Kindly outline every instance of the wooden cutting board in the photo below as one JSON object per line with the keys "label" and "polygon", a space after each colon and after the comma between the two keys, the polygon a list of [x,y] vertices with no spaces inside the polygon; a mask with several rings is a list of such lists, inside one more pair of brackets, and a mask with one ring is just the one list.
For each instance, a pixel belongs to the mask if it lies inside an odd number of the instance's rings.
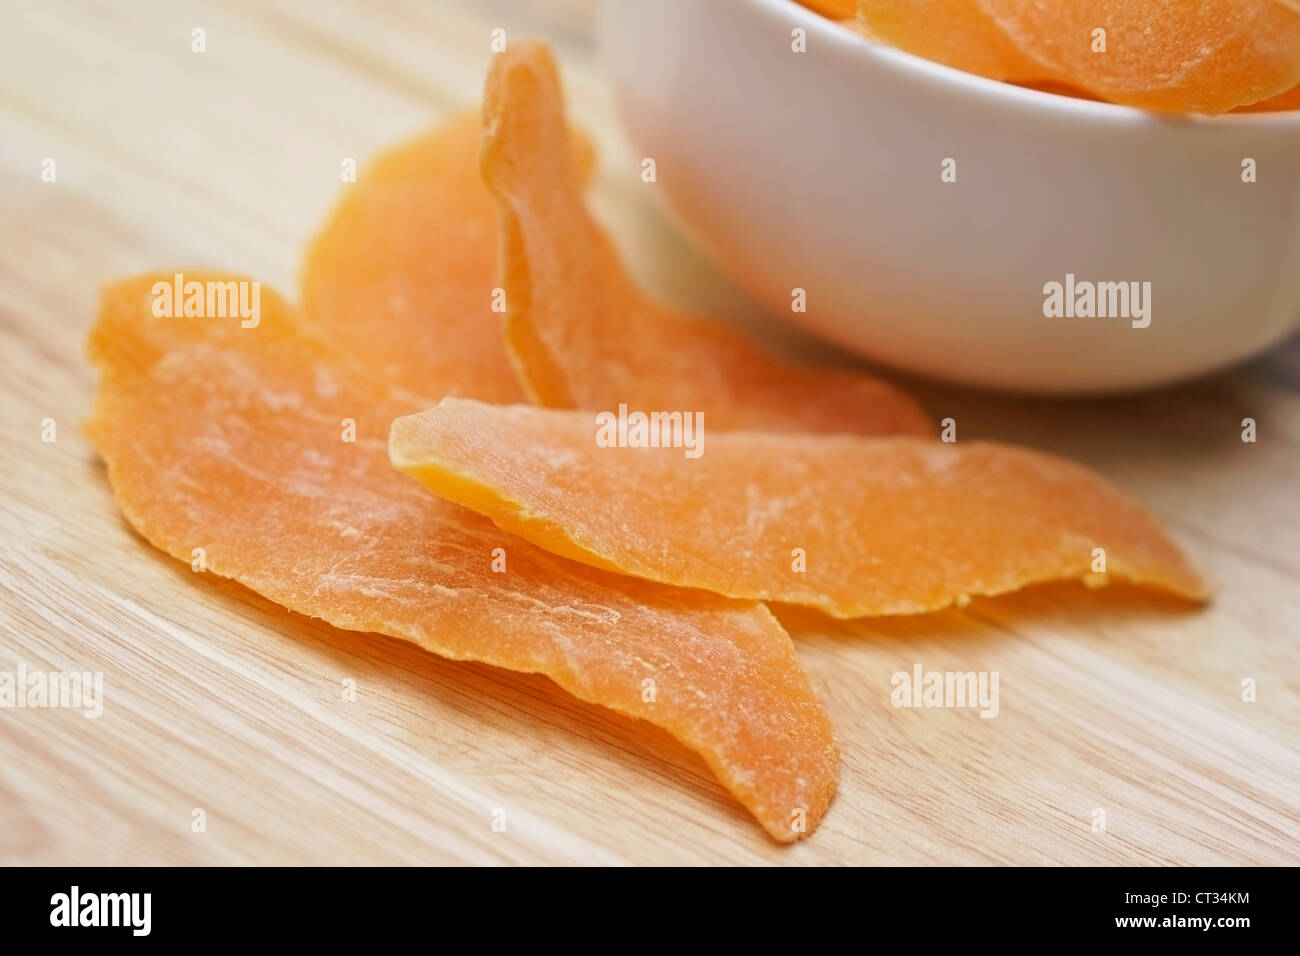
{"label": "wooden cutting board", "polygon": [[[0,369],[4,373],[0,465],[0,671],[102,670],[106,697],[98,720],[64,709],[0,709],[0,863],[140,863],[1300,863],[1300,464],[1300,341],[1231,374],[1155,394],[1086,403],[1005,399],[937,386],[917,386],[936,416],[957,418],[960,438],[1004,437],[1088,462],[1145,500],[1221,587],[1216,604],[1201,613],[1138,591],[1048,587],[939,614],[837,625],[809,613],[781,612],[810,677],[836,724],[844,753],[839,794],[819,831],[796,847],[775,846],[693,755],[658,731],[573,700],[545,679],[445,661],[385,637],[344,632],[289,613],[239,586],[203,578],[151,549],[119,518],[98,459],[78,433],[95,383],[82,353],[100,282],[131,271],[203,266],[247,272],[293,294],[299,253],[340,190],[341,161],[365,156],[479,97],[491,28],[552,39],[565,69],[572,110],[603,150],[594,201],[637,271],[659,294],[751,325],[770,343],[823,354],[761,316],[684,243],[651,201],[594,63],[590,3],[263,2],[90,4],[55,0],[9,6],[0,38]],[[891,674],[924,669],[999,672],[1000,713],[892,707]],[[1241,442],[1242,418],[1257,420],[1258,442]],[[195,28],[205,30],[206,53],[191,51]],[[55,160],[56,181],[42,181],[43,160]],[[55,441],[42,441],[44,419],[55,420]]]}

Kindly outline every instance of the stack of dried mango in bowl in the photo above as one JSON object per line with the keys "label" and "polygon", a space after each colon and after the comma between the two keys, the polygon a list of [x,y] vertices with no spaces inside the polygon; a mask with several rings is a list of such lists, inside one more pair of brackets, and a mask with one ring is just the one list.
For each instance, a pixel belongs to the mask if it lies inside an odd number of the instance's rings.
{"label": "stack of dried mango in bowl", "polygon": [[935,0],[800,0],[803,4],[874,40],[963,71],[1032,88],[1158,111],[1212,115],[1232,111],[1300,110],[1300,2],[1293,0]]}
{"label": "stack of dried mango in bowl", "polygon": [[566,125],[557,71],[545,46],[515,43],[493,59],[482,114],[458,118],[379,157],[351,188],[307,253],[298,308],[243,276],[166,272],[122,280],[107,288],[88,348],[101,380],[86,430],[105,460],[120,510],[148,541],[186,563],[202,547],[208,571],[233,579],[292,610],[346,629],[391,634],[442,656],[546,675],[578,698],[657,725],[694,750],[773,838],[786,843],[812,831],[835,795],[838,758],[834,731],[768,602],[802,605],[837,618],[923,612],[1049,580],[1123,580],[1203,601],[1207,585],[1140,505],[1082,466],[1020,447],[940,441],[937,425],[905,391],[858,373],[791,366],[718,323],[658,305],[629,278],[611,241],[587,210],[583,190],[594,163],[592,146]]}

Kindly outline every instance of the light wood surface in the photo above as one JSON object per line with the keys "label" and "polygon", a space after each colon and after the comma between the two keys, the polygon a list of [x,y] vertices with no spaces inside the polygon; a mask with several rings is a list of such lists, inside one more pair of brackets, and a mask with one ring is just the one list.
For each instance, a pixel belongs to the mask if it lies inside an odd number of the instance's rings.
{"label": "light wood surface", "polygon": [[[491,27],[551,38],[564,66],[572,112],[602,147],[594,200],[641,276],[663,296],[753,324],[767,339],[821,354],[757,313],[688,247],[648,200],[591,51],[589,3],[356,2],[6,3],[0,33],[0,670],[102,670],[106,700],[99,720],[66,710],[0,709],[0,863],[979,863],[1300,863],[1300,506],[1300,342],[1230,374],[1159,394],[1085,403],[1016,400],[919,385],[936,417],[955,416],[962,438],[1000,437],[1056,451],[1093,465],[1146,501],[1219,585],[1219,599],[1203,613],[1136,591],[1049,587],[926,617],[834,624],[807,612],[781,611],[811,679],[837,726],[843,753],[839,796],[816,834],[790,849],[772,844],[694,756],[660,732],[571,699],[545,679],[444,661],[386,637],[348,633],[296,616],[237,586],[195,575],[142,542],[116,513],[102,467],[78,431],[95,384],[82,352],[100,283],[120,274],[181,265],[245,271],[293,295],[300,250],[337,195],[342,157],[363,158],[479,97]],[[919,663],[927,669],[1000,672],[1000,714],[892,708],[890,675]],[[1258,420],[1258,443],[1239,440],[1244,416]],[[193,28],[207,30],[207,53],[190,52]],[[42,159],[56,159],[57,182],[41,182]],[[57,441],[42,442],[42,419],[56,419]],[[1242,702],[1245,678],[1257,681],[1257,701]],[[206,811],[206,831],[191,830],[194,808]],[[1094,809],[1106,811],[1106,831],[1093,832]],[[344,680],[356,681],[356,702],[344,700]],[[505,810],[505,832],[491,828],[495,810]]]}

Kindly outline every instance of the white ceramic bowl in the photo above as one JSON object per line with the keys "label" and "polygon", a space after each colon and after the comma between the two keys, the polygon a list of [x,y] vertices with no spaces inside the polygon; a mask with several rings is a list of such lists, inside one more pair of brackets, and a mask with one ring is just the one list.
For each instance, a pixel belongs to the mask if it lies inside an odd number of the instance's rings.
{"label": "white ceramic bowl", "polygon": [[[863,39],[788,0],[607,0],[601,20],[604,57],[629,134],[643,155],[656,159],[657,184],[685,224],[737,282],[767,307],[856,352],[917,373],[994,388],[1061,393],[1096,393],[1156,385],[1221,367],[1262,350],[1300,325],[1300,112],[1181,118],[1043,93],[969,75]],[[1079,282],[1150,282],[1150,325],[1134,328],[1134,318],[1045,317],[1045,284],[1065,281],[1068,272]],[[794,288],[806,289],[807,312],[791,312]],[[956,160],[957,182],[941,182],[941,162]],[[806,53],[791,51],[794,28],[806,30]],[[1242,182],[1242,162],[1255,159],[1257,183]]]}

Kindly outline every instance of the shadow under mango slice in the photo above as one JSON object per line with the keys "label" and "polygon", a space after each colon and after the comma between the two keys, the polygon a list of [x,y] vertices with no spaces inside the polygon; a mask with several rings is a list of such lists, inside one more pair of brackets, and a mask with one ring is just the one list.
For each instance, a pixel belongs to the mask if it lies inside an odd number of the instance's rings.
{"label": "shadow under mango slice", "polygon": [[764,352],[725,325],[655,304],[629,278],[611,241],[586,210],[579,173],[569,150],[561,90],[553,58],[542,44],[512,41],[507,51],[494,55],[484,100],[483,177],[498,203],[502,225],[502,285],[507,295],[506,340],[527,395],[536,404],[561,408],[612,409],[623,403],[641,410],[703,411],[712,428],[934,435],[935,427],[922,408],[904,392],[880,380],[847,371],[793,366]]}
{"label": "shadow under mango slice", "polygon": [[949,444],[927,439],[749,432],[705,432],[696,458],[677,447],[606,447],[597,443],[597,415],[450,399],[429,411],[395,420],[390,437],[391,460],[435,493],[491,517],[498,526],[560,555],[663,583],[700,588],[730,596],[812,606],[839,618],[932,611],[962,600],[964,596],[1001,594],[1038,582],[1069,580],[1102,583],[1093,570],[1096,548],[1104,549],[1107,575],[1195,599],[1207,597],[1207,585],[1145,510],[1090,470],[1052,455],[1007,445],[981,442]]}
{"label": "shadow under mango slice", "polygon": [[[102,377],[85,432],[105,459],[117,502],[129,522],[153,545],[188,564],[196,547],[205,549],[207,572],[233,579],[290,609],[347,629],[378,632],[404,639],[445,657],[545,675],[576,697],[655,724],[701,755],[716,775],[776,840],[788,842],[803,834],[791,827],[801,809],[810,833],[833,797],[838,766],[832,728],[794,655],[792,642],[765,607],[597,571],[540,550],[460,506],[434,497],[391,466],[385,449],[389,424],[415,406],[355,372],[355,367],[302,331],[299,319],[280,298],[262,289],[260,325],[245,330],[237,320],[156,317],[151,309],[153,281],[171,282],[171,274],[122,280],[106,289],[88,350]],[[240,281],[235,276],[189,275],[191,281]],[[343,441],[344,418],[355,420],[355,442]],[[504,574],[492,570],[496,549],[506,562]],[[645,679],[654,679],[653,701],[644,699]]]}

